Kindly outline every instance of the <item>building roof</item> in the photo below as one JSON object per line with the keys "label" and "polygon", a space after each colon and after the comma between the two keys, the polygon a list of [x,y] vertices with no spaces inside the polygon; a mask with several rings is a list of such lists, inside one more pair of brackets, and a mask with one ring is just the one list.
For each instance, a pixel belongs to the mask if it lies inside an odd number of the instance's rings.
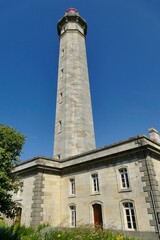
{"label": "building roof", "polygon": [[80,165],[81,167],[90,166],[90,168],[93,164],[95,168],[95,166],[105,162],[106,165],[111,162],[116,164],[118,160],[121,161],[126,160],[126,157],[132,156],[133,159],[135,155],[135,162],[137,156],[147,150],[151,151],[160,156],[160,144],[152,140],[144,135],[139,135],[134,137],[102,147],[77,155],[61,160],[42,156],[37,156],[30,159],[26,161],[22,162],[16,167],[15,172],[20,173],[27,172],[33,169],[49,170],[55,172],[59,172],[59,173],[65,169],[72,169],[78,166],[80,170]]}

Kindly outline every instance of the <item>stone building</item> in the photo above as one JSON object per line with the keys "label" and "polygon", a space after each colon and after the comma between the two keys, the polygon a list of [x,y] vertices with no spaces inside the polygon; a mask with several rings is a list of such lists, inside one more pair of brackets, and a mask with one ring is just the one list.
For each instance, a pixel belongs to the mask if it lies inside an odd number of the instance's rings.
{"label": "stone building", "polygon": [[54,151],[55,157],[51,158],[39,156],[21,163],[15,170],[22,178],[23,186],[16,197],[20,207],[19,212],[21,216],[20,223],[30,226],[36,226],[43,223],[48,223],[54,226],[74,227],[85,224],[93,226],[99,226],[105,229],[110,228],[132,235],[140,237],[146,240],[159,239],[160,189],[160,140],[159,133],[153,128],[149,129],[149,137],[142,135],[130,138],[126,140],[96,149],[95,144],[94,132],[89,85],[88,72],[85,44],[85,39],[87,31],[87,25],[85,20],[81,17],[76,9],[70,9],[65,12],[64,16],[58,23],[58,33],[60,40],[59,65],[55,130]]}

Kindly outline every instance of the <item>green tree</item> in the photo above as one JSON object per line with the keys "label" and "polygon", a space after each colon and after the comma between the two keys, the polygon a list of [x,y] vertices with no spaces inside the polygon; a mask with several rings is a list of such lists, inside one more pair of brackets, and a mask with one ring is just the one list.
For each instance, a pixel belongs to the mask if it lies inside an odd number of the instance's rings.
{"label": "green tree", "polygon": [[13,193],[16,193],[20,187],[20,183],[19,179],[17,175],[13,173],[13,171],[15,167],[20,161],[20,159],[19,159],[23,145],[25,141],[25,136],[20,133],[14,129],[10,127],[0,124],[0,213],[4,214],[7,217],[13,218],[15,216],[16,210],[16,202],[12,199]]}

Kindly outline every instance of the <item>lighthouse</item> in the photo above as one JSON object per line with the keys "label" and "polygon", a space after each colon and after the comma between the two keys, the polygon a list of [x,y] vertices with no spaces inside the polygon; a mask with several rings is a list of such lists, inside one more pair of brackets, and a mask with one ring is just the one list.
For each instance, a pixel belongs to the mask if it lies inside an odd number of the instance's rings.
{"label": "lighthouse", "polygon": [[85,41],[87,32],[87,25],[85,20],[80,16],[78,10],[71,8],[66,11],[64,16],[59,20],[58,25],[58,33],[60,41],[59,56],[58,78],[57,91],[56,114],[55,125],[54,148],[54,156],[60,159],[66,158],[89,151],[95,148],[95,141],[93,120],[92,111],[89,81]]}

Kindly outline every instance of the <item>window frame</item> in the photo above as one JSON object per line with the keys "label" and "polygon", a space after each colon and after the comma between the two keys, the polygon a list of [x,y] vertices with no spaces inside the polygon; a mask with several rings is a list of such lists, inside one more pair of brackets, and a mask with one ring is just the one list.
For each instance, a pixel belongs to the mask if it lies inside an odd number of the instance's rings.
{"label": "window frame", "polygon": [[69,192],[70,196],[75,196],[76,194],[76,187],[75,178],[70,178],[69,181]]}
{"label": "window frame", "polygon": [[[124,165],[116,169],[117,183],[118,187],[118,191],[121,192],[131,192],[132,190],[131,184],[129,171],[128,166]],[[124,170],[125,168],[125,172],[121,173],[121,170]],[[124,186],[122,185],[125,184]]]}
{"label": "window frame", "polygon": [[121,180],[121,189],[129,189],[130,187],[129,177],[128,170],[126,167],[123,167],[119,169],[119,172]]}
{"label": "window frame", "polygon": [[[122,202],[123,213],[124,217],[124,221],[125,229],[129,231],[137,231],[138,229],[137,219],[136,216],[136,212],[134,204],[134,202],[130,200],[126,200]],[[125,204],[126,204],[130,205],[126,207]]]}
{"label": "window frame", "polygon": [[74,228],[74,226],[75,228],[77,224],[76,219],[76,205],[73,204],[69,206],[70,214],[70,227]]}
{"label": "window frame", "polygon": [[100,194],[100,190],[99,177],[98,173],[92,173],[91,176],[91,184],[92,194]]}

